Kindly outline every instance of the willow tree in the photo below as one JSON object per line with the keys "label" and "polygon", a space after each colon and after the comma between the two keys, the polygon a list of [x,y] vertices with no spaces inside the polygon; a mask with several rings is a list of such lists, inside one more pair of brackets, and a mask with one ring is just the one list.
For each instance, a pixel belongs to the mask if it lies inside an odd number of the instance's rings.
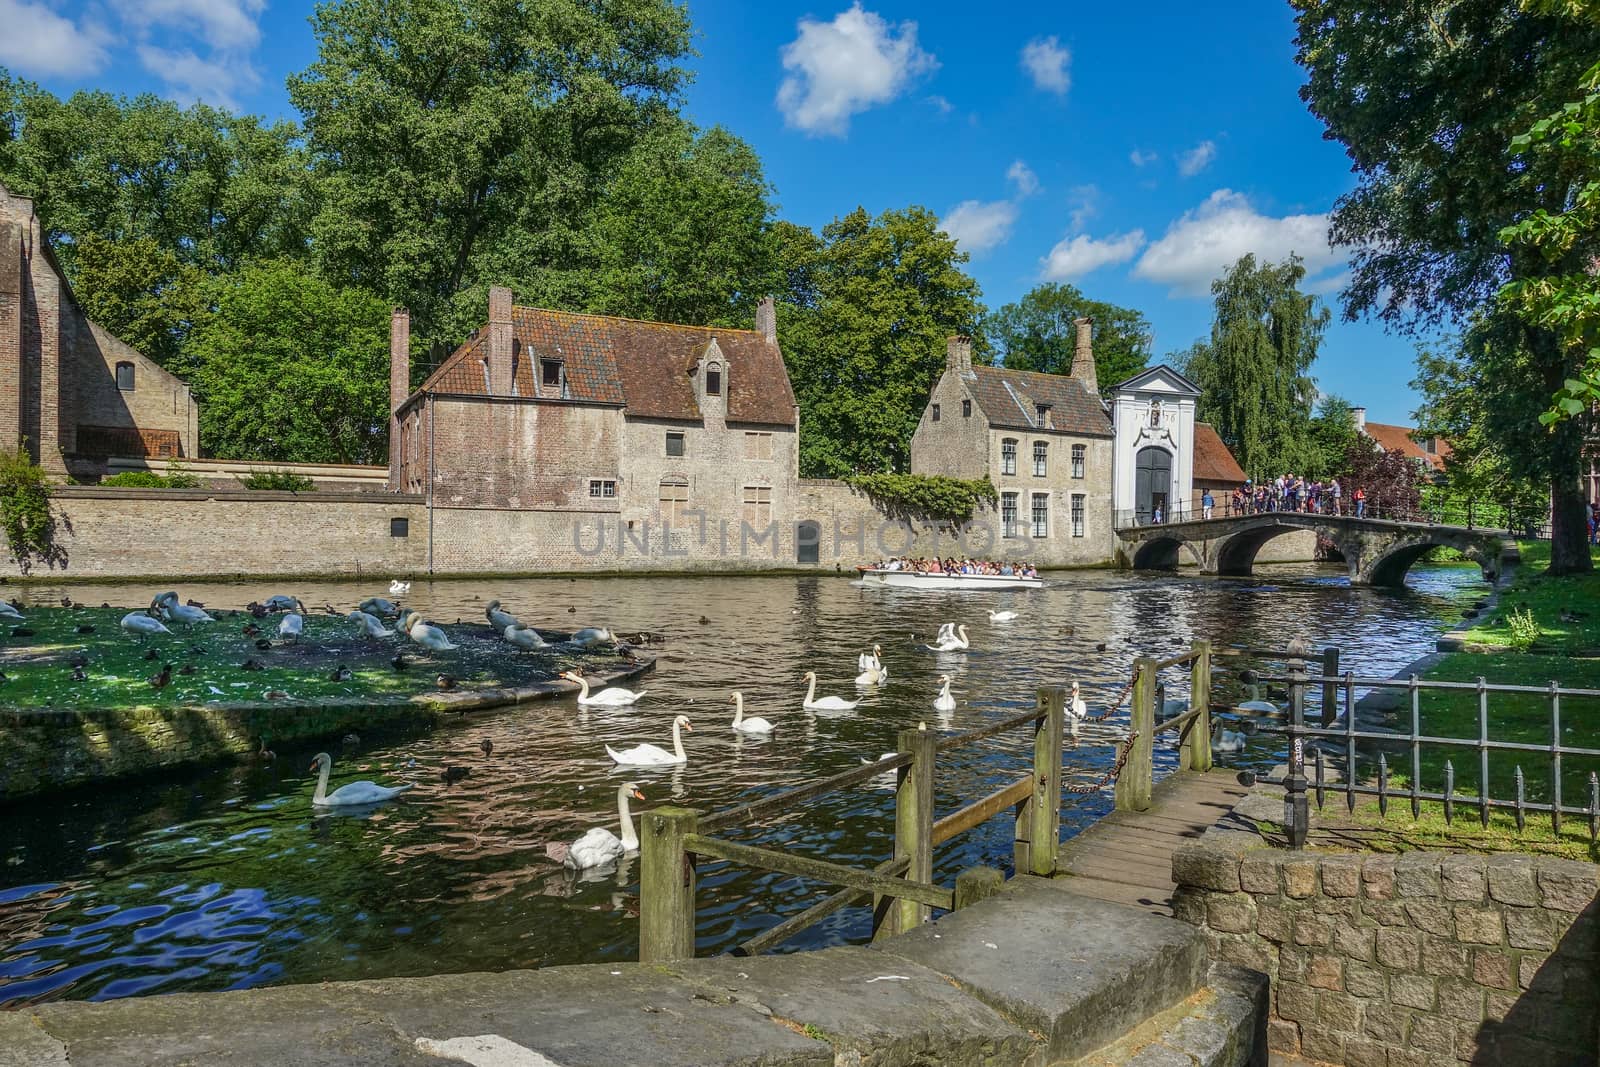
{"label": "willow tree", "polygon": [[1198,416],[1213,425],[1249,475],[1258,479],[1309,471],[1319,460],[1312,434],[1312,413],[1316,390],[1310,371],[1331,314],[1318,299],[1298,289],[1306,274],[1301,258],[1293,255],[1283,264],[1259,263],[1248,253],[1212,284],[1216,310],[1210,340],[1196,343],[1185,360],[1185,372],[1202,390]]}

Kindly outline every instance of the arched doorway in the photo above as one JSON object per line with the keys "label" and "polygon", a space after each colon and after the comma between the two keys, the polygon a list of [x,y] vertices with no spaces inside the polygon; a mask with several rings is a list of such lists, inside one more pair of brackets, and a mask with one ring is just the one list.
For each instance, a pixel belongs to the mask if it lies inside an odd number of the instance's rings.
{"label": "arched doorway", "polygon": [[1157,510],[1161,512],[1163,519],[1170,519],[1170,500],[1172,455],[1164,449],[1155,447],[1146,447],[1138,452],[1136,458],[1136,479],[1134,499],[1137,519],[1140,523],[1152,521]]}

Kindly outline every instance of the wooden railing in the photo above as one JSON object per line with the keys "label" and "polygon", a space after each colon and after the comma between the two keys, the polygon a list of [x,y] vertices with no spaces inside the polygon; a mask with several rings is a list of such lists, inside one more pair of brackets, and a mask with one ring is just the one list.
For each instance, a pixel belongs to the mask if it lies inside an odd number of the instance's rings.
{"label": "wooden railing", "polygon": [[[1054,872],[1059,844],[1062,758],[1066,691],[1058,687],[1040,687],[1034,710],[943,739],[923,728],[900,731],[895,754],[829,778],[710,814],[689,808],[661,807],[642,815],[640,960],[649,963],[694,956],[697,862],[707,858],[842,886],[838,892],[738,946],[743,955],[764,951],[851,904],[873,898],[873,939],[908,930],[927,920],[933,908],[952,909],[985,896],[1002,876],[984,867],[960,873],[953,890],[933,883],[933,848],[976,827],[1009,808],[1014,811],[1014,856],[1016,871],[1048,876]],[[863,783],[891,770],[896,772],[894,857],[868,870],[714,836],[718,831],[759,824],[820,796]],[[932,817],[936,755],[1021,727],[1033,728],[1032,773],[938,820]]]}
{"label": "wooden railing", "polygon": [[[1116,779],[1115,801],[1117,810],[1142,811],[1150,808],[1154,781],[1154,741],[1156,734],[1175,731],[1179,733],[1181,770],[1207,771],[1212,767],[1210,706],[1212,647],[1210,640],[1193,640],[1190,651],[1161,661],[1152,657],[1140,657],[1134,662],[1129,749],[1125,755],[1126,765]],[[1185,665],[1190,668],[1190,689],[1189,710],[1157,723],[1165,689],[1160,680],[1161,671]]]}

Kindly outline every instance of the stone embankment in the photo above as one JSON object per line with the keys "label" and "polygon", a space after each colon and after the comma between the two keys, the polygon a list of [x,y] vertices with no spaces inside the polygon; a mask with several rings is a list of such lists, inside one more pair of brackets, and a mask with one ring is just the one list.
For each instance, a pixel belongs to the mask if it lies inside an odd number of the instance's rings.
{"label": "stone embankment", "polygon": [[1230,1067],[1265,1064],[1266,985],[1260,975],[1208,963],[1204,936],[1189,925],[1074,894],[1059,882],[1023,877],[1000,893],[907,934],[875,945],[778,956],[691,960],[665,965],[601,965],[141,998],[96,1004],[60,1003],[0,1015],[0,1067],[104,1067],[143,1064],[317,1065],[325,1067],[466,1063],[489,1067],[836,1067],[840,1065],[1030,1067],[1047,1064]]}
{"label": "stone embankment", "polygon": [[[402,700],[325,699],[310,703],[259,701],[160,707],[11,710],[0,711],[0,803],[74,786],[131,778],[168,768],[221,762],[254,756],[265,744],[294,744],[339,737],[351,730],[387,730],[458,721],[473,713],[570,695],[578,690],[573,682],[554,680],[522,687],[433,693]],[[642,654],[624,669],[592,673],[589,681],[598,687],[634,678],[654,668],[654,657]]]}

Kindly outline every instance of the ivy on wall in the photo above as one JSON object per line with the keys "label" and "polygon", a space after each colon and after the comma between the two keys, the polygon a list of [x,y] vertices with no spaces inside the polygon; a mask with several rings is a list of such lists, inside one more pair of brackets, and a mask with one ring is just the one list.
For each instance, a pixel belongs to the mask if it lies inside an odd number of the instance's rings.
{"label": "ivy on wall", "polygon": [[916,517],[958,525],[967,523],[982,504],[992,506],[998,501],[998,491],[988,479],[967,480],[947,477],[889,473],[851,475],[845,479],[846,483],[865,493],[892,515],[910,518]]}
{"label": "ivy on wall", "polygon": [[24,449],[0,453],[0,520],[9,550],[23,573],[28,573],[36,563],[42,562],[53,567],[66,561],[66,553],[55,541],[55,519],[50,507],[48,478],[42,468],[36,464]]}

